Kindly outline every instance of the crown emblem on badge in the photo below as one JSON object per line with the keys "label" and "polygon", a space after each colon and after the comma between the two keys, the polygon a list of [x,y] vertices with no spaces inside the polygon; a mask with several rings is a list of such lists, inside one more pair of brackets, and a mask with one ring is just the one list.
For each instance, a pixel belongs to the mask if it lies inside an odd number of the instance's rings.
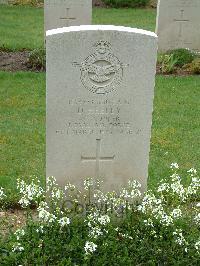
{"label": "crown emblem on badge", "polygon": [[101,41],[96,42],[93,47],[94,47],[95,51],[90,55],[81,63],[73,62],[73,65],[79,67],[81,72],[81,81],[84,87],[93,93],[98,94],[106,94],[111,92],[115,89],[120,85],[123,78],[123,67],[128,65],[122,64],[118,58],[112,53],[111,44],[106,41],[99,40]]}

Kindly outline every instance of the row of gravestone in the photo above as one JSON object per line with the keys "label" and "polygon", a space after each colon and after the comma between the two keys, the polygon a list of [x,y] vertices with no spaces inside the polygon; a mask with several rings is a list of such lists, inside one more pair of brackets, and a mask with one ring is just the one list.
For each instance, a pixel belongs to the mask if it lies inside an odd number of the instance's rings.
{"label": "row of gravestone", "polygon": [[[192,50],[200,51],[200,36],[199,32],[200,26],[200,0],[158,0],[158,6],[157,21],[156,32],[158,36],[158,51],[162,52],[178,48],[188,48]],[[45,29],[48,30],[62,27],[78,25],[90,25],[92,18],[92,0],[45,0]],[[3,3],[9,2],[9,0],[0,0],[0,4]]]}
{"label": "row of gravestone", "polygon": [[[188,48],[194,50],[200,51],[200,36],[199,32],[200,26],[200,0],[160,0],[158,3],[158,8],[157,23],[156,32],[158,36],[158,50],[162,52],[178,48]],[[90,25],[92,18],[92,0],[45,0],[45,24],[46,30],[62,27],[80,25]]]}

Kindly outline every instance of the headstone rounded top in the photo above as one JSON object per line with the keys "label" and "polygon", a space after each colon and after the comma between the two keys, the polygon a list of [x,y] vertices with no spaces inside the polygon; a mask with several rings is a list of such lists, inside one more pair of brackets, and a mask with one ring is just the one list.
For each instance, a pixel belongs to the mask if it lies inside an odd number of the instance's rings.
{"label": "headstone rounded top", "polygon": [[69,32],[86,31],[98,31],[96,30],[103,31],[114,31],[127,32],[145,35],[157,38],[157,36],[154,32],[148,31],[142,29],[127,27],[122,26],[106,25],[83,25],[79,26],[73,26],[60,28],[49,30],[46,32],[46,36],[48,36],[65,33]]}

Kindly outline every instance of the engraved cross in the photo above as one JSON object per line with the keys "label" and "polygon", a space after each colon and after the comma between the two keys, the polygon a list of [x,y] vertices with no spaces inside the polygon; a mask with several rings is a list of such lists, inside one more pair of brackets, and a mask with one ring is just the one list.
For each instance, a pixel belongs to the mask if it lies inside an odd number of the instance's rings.
{"label": "engraved cross", "polygon": [[174,19],[175,22],[180,22],[179,33],[179,37],[182,37],[182,31],[183,23],[185,22],[189,22],[189,20],[188,19],[184,19],[184,10],[179,10],[181,11],[181,15],[180,19]]}
{"label": "engraved cross", "polygon": [[66,17],[60,17],[61,20],[66,20],[67,27],[68,25],[69,27],[69,20],[74,20],[77,18],[71,17],[69,16],[69,12],[70,8],[66,8]]}
{"label": "engraved cross", "polygon": [[101,156],[101,139],[96,139],[96,156],[92,157],[81,156],[81,160],[82,162],[86,162],[95,161],[96,163],[96,167],[95,172],[96,178],[100,178],[100,162],[103,161],[113,161],[115,157],[115,155],[111,156]]}

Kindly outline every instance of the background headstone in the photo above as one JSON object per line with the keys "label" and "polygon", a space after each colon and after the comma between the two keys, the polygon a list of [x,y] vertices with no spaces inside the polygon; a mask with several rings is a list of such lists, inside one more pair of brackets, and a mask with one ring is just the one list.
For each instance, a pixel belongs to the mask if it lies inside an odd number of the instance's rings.
{"label": "background headstone", "polygon": [[200,0],[159,0],[158,7],[156,32],[158,36],[158,50],[162,52],[169,50],[172,50],[178,48],[188,48],[192,50],[200,51]]}
{"label": "background headstone", "polygon": [[61,186],[69,181],[81,188],[86,177],[93,177],[104,180],[104,190],[109,191],[116,190],[123,185],[127,185],[128,180],[133,178],[142,183],[144,189],[146,188],[148,169],[154,90],[154,85],[157,45],[156,34],[142,30],[113,26],[79,26],[47,31],[47,151],[47,176],[55,176]]}
{"label": "background headstone", "polygon": [[0,0],[0,4],[9,4],[10,1],[8,0]]}
{"label": "background headstone", "polygon": [[52,29],[70,26],[81,25],[90,25],[92,21],[92,0],[45,0],[44,3],[44,7],[45,27],[46,31]]}

